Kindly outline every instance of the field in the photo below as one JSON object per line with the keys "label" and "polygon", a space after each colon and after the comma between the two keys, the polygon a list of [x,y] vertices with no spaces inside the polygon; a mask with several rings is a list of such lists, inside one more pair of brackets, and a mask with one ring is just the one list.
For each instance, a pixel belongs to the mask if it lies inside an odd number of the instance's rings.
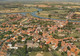
{"label": "field", "polygon": [[4,19],[0,19],[0,22],[4,21]]}
{"label": "field", "polygon": [[51,18],[60,19],[66,19],[67,13],[68,15],[68,10],[53,10],[49,11],[40,11],[42,12],[35,14],[42,17],[49,18],[49,15],[51,15],[50,19]]}
{"label": "field", "polygon": [[51,56],[53,55],[49,52],[42,52],[44,53],[38,52],[32,52],[28,54],[30,55],[28,56],[40,56],[38,55],[42,56],[40,55],[45,56]]}
{"label": "field", "polygon": [[7,10],[3,9],[5,10],[0,10],[1,13],[12,13],[23,12],[33,12],[38,10],[35,8],[13,8],[11,9],[5,9]]}

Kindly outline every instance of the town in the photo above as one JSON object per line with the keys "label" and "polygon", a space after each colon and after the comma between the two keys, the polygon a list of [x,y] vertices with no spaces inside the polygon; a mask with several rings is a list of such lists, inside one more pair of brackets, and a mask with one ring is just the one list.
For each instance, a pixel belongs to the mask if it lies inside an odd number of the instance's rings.
{"label": "town", "polygon": [[[16,8],[16,9],[5,10],[1,10],[0,13],[1,13],[0,20],[0,56],[80,56],[80,24],[79,20],[80,16],[78,15],[80,15],[79,11],[74,11],[76,12],[71,11],[65,16],[63,16],[62,20],[56,20],[50,19],[51,17],[52,19],[55,15],[55,18],[57,19],[59,18],[56,18],[57,17],[63,14],[57,14],[60,12],[57,12],[54,10],[56,14],[57,15],[53,14],[50,14],[46,16],[43,17],[49,17],[50,18],[49,19],[44,19],[33,16],[33,13],[36,11],[38,11],[35,13],[39,16],[43,16],[43,14],[46,15],[44,14],[45,12],[43,11],[44,12],[42,15],[42,10],[41,12],[36,10],[38,10],[38,9],[35,8],[35,6],[39,8],[42,8],[43,10],[46,10],[45,7],[52,7],[51,6],[35,5],[28,5],[24,4],[23,6],[25,6],[29,7],[22,10]],[[58,5],[56,6],[62,10],[63,7]],[[28,12],[24,16],[23,12]],[[72,22],[68,20],[75,20],[74,21],[74,22],[72,21]],[[71,7],[67,6],[69,7],[67,8],[73,8]],[[77,4],[76,7],[78,7]],[[17,12],[22,12],[20,13]],[[45,8],[43,8],[41,7],[43,7]],[[62,17],[58,17],[60,18]]]}

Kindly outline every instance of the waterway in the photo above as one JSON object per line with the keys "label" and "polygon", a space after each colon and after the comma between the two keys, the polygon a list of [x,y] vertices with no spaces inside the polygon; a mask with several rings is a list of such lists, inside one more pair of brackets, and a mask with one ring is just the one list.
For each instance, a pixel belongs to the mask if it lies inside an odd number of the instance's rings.
{"label": "waterway", "polygon": [[[3,14],[18,14],[27,15],[25,14],[30,13],[32,16],[43,19],[49,19],[62,21],[66,21],[67,20],[60,19],[51,18],[47,18],[36,15],[37,11],[41,12],[39,11],[44,11],[42,9],[36,8],[38,10],[33,12],[23,12],[11,13],[0,13]],[[68,20],[70,22],[80,22],[80,21],[72,20]]]}

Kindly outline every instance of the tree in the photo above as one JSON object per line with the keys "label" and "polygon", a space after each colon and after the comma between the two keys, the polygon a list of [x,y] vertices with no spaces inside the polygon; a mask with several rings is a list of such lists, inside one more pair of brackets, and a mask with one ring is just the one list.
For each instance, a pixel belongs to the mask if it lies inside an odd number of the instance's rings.
{"label": "tree", "polygon": [[74,9],[70,9],[69,12],[75,12],[75,10]]}
{"label": "tree", "polygon": [[44,45],[42,49],[43,51],[47,52],[49,47],[48,45]]}
{"label": "tree", "polygon": [[42,35],[44,33],[40,32],[39,31],[39,35]]}
{"label": "tree", "polygon": [[25,48],[17,48],[19,49],[15,51],[18,51],[16,53],[21,56],[26,56],[26,52]]}
{"label": "tree", "polygon": [[12,44],[12,46],[14,46],[16,42],[13,41]]}
{"label": "tree", "polygon": [[22,30],[27,30],[29,28],[26,28],[22,27]]}
{"label": "tree", "polygon": [[17,38],[20,40],[23,38],[20,36]]}
{"label": "tree", "polygon": [[24,43],[26,44],[27,42],[27,38]]}
{"label": "tree", "polygon": [[32,40],[33,37],[31,35],[28,39],[27,37],[27,40]]}
{"label": "tree", "polygon": [[43,50],[39,47],[35,48],[33,48],[32,51],[37,51],[35,52],[40,51]]}
{"label": "tree", "polygon": [[29,51],[27,52],[31,52],[32,50],[32,48],[30,46],[27,50]]}
{"label": "tree", "polygon": [[56,31],[55,29],[55,33],[58,33],[57,29]]}
{"label": "tree", "polygon": [[27,46],[27,45],[24,46],[25,52],[26,53],[28,53]]}
{"label": "tree", "polygon": [[58,46],[60,49],[61,45],[61,41],[59,41]]}
{"label": "tree", "polygon": [[8,32],[5,33],[7,34],[12,34],[13,32],[12,31],[8,31]]}
{"label": "tree", "polygon": [[50,53],[52,53],[52,56],[59,56],[59,54],[55,51],[54,50]]}
{"label": "tree", "polygon": [[74,37],[77,38],[79,38],[79,36]]}
{"label": "tree", "polygon": [[22,48],[18,48],[17,50],[11,49],[12,50],[8,50],[8,54],[10,54],[10,56],[28,56],[27,46],[26,45]]}
{"label": "tree", "polygon": [[2,34],[0,34],[0,39],[3,39],[4,37],[4,35]]}
{"label": "tree", "polygon": [[50,19],[52,15],[50,14],[48,16]]}
{"label": "tree", "polygon": [[68,45],[67,49],[70,50],[70,47]]}
{"label": "tree", "polygon": [[22,39],[22,37],[20,35],[18,38],[18,42],[20,43]]}
{"label": "tree", "polygon": [[38,14],[41,14],[39,13],[41,12],[37,11]]}
{"label": "tree", "polygon": [[48,28],[44,29],[47,31],[48,31]]}
{"label": "tree", "polygon": [[80,52],[77,54],[80,55]]}
{"label": "tree", "polygon": [[61,55],[63,56],[67,56],[67,52],[62,52]]}
{"label": "tree", "polygon": [[74,26],[72,22],[70,22],[62,28],[65,30],[65,29],[68,30],[73,30],[71,29],[75,27]]}

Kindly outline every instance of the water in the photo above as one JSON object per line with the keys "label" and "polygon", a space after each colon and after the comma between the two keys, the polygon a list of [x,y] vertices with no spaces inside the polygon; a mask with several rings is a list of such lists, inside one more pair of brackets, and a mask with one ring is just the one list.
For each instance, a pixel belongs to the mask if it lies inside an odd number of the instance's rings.
{"label": "water", "polygon": [[[27,15],[25,14],[30,13],[32,16],[43,19],[49,19],[62,21],[67,21],[65,20],[60,19],[50,18],[41,17],[37,15],[36,16],[37,11],[39,11],[39,12],[43,10],[41,9],[37,8],[35,9],[39,9],[38,10],[34,12],[23,12],[11,13],[0,13],[1,14],[18,14]],[[70,22],[80,22],[80,21],[68,20]]]}

